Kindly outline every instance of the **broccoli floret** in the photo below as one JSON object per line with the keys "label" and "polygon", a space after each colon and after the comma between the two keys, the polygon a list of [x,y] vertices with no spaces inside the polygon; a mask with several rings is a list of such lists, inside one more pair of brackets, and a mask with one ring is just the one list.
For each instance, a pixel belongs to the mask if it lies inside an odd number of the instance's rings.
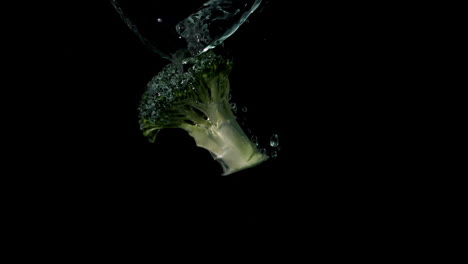
{"label": "broccoli floret", "polygon": [[180,63],[173,62],[162,69],[148,84],[141,101],[139,109],[140,113],[140,126],[144,135],[153,143],[157,134],[162,128],[181,128],[188,132],[194,139],[197,146],[207,149],[216,160],[220,162],[223,168],[223,175],[227,175],[237,171],[257,165],[267,159],[267,155],[261,153],[245,134],[239,125],[231,109],[229,101],[229,74],[232,68],[232,62],[216,54],[212,50],[197,56],[186,59]]}

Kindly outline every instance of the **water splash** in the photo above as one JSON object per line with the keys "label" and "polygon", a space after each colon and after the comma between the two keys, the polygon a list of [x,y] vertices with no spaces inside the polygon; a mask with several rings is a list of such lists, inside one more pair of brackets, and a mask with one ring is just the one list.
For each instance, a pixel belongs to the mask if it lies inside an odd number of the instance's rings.
{"label": "water splash", "polygon": [[[235,32],[259,6],[263,0],[221,0],[193,1],[165,1],[151,0],[147,1],[119,0],[109,0],[123,21],[135,34],[146,47],[163,58],[171,60],[180,59],[181,56],[195,56],[207,51],[221,44]],[[180,49],[187,50],[189,54],[179,53]],[[199,4],[205,2],[200,7]],[[166,16],[163,14],[172,14]]]}
{"label": "water splash", "polygon": [[261,0],[210,0],[204,4],[200,10],[177,24],[176,29],[179,34],[187,41],[188,49],[192,55],[198,55],[219,45],[234,33],[260,5]]}
{"label": "water splash", "polygon": [[[112,5],[119,15],[122,20],[127,26],[139,39],[143,44],[153,52],[157,54],[162,58],[167,59],[172,59],[170,55],[163,51],[142,34],[141,34],[139,29],[135,23],[128,17],[120,5],[118,1],[119,0],[110,0],[110,1]],[[157,22],[160,23],[162,22],[162,18],[158,18]]]}

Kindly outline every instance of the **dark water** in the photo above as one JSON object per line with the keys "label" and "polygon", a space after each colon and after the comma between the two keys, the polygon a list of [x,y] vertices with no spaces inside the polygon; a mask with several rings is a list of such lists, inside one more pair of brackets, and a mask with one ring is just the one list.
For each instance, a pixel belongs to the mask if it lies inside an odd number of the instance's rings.
{"label": "dark water", "polygon": [[[358,220],[373,212],[377,223],[381,217],[377,209],[388,201],[375,198],[385,191],[393,168],[384,162],[387,157],[380,155],[392,139],[379,137],[383,131],[392,128],[378,122],[386,113],[376,110],[378,105],[386,102],[384,94],[376,85],[385,89],[391,84],[374,65],[385,57],[377,46],[382,40],[372,34],[376,31],[347,7],[313,4],[305,6],[286,6],[278,1],[266,1],[238,31],[226,41],[223,48],[234,61],[231,83],[233,101],[248,108],[247,114],[239,113],[240,120],[246,116],[244,128],[250,128],[263,146],[267,146],[271,135],[278,133],[281,149],[277,159],[272,159],[256,167],[225,177],[220,176],[221,168],[204,149],[197,148],[189,136],[178,130],[163,130],[155,144],[148,143],[139,130],[137,106],[146,83],[168,62],[146,48],[125,25],[108,1],[97,1],[87,4],[64,6],[53,24],[53,83],[50,88],[49,124],[41,133],[40,149],[49,149],[51,154],[44,154],[45,162],[38,162],[38,168],[47,172],[45,176],[27,181],[30,187],[41,186],[38,196],[47,196],[45,214],[63,214],[66,222],[78,222],[93,228],[99,225],[112,234],[113,227],[121,226],[130,233],[128,225],[140,232],[153,232],[160,227],[181,228],[207,226],[248,226],[266,230],[275,227],[285,230],[307,220],[306,215],[314,214],[312,222],[300,228],[323,227],[316,230],[322,234],[342,229],[344,221],[347,225],[362,224]],[[84,219],[74,219],[73,213],[78,212]]]}

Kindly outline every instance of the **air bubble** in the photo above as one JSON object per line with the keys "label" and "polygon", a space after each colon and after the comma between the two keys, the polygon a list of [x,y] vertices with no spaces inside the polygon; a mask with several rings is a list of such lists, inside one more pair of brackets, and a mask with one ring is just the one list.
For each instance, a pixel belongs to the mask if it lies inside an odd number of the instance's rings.
{"label": "air bubble", "polygon": [[252,136],[251,141],[252,139],[252,141],[257,147],[259,145],[258,138],[257,136]]}
{"label": "air bubble", "polygon": [[278,147],[279,143],[279,139],[278,134],[273,134],[270,139],[270,146],[272,147],[276,147],[274,148]]}
{"label": "air bubble", "polygon": [[276,151],[272,151],[270,155],[271,155],[272,158],[277,158],[278,156],[278,152]]}
{"label": "air bubble", "polygon": [[236,103],[231,103],[231,105],[230,105],[233,112],[236,113],[237,111],[237,107]]}

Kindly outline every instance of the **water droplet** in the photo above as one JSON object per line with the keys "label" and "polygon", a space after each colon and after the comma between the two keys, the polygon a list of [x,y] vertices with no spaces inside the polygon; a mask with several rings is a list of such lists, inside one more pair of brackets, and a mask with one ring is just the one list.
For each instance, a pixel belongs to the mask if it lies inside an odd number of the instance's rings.
{"label": "water droplet", "polygon": [[163,21],[161,18],[157,18],[157,22],[160,23],[164,22]]}
{"label": "water droplet", "polygon": [[242,107],[241,111],[242,109],[242,112],[247,112],[247,110],[248,110],[246,106]]}
{"label": "water droplet", "polygon": [[251,141],[252,139],[252,141],[257,147],[259,145],[258,141],[258,137],[256,136],[252,136]]}
{"label": "water droplet", "polygon": [[274,148],[278,147],[279,143],[279,139],[278,134],[273,134],[270,139],[270,146],[272,147],[276,147]]}

